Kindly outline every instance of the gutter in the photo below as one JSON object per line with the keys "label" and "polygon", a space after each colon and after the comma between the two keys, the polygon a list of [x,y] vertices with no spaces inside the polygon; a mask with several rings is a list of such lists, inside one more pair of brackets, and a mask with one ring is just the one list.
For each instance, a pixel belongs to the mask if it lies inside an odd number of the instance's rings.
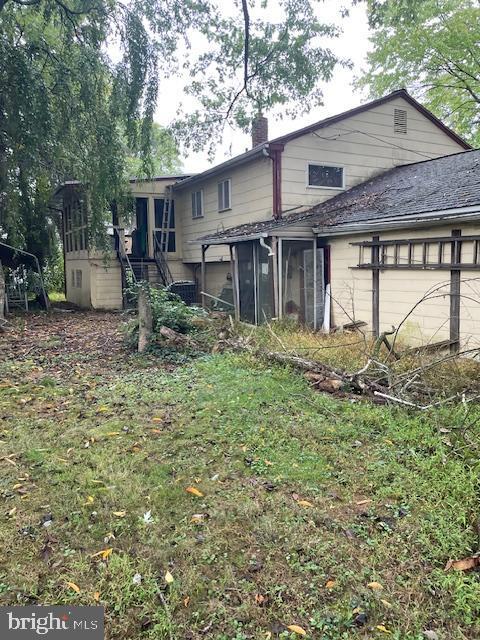
{"label": "gutter", "polygon": [[363,222],[347,224],[340,226],[317,226],[312,228],[315,235],[332,236],[339,236],[359,233],[379,231],[396,229],[406,227],[421,227],[427,224],[439,225],[451,222],[479,222],[480,218],[480,205],[473,206],[406,216],[381,221],[377,223],[373,222]]}

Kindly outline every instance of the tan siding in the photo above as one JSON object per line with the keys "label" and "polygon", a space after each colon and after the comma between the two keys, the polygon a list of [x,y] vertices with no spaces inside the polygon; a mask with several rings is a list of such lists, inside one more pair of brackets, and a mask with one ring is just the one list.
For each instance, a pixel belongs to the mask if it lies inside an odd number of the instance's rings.
{"label": "tan siding", "polygon": [[[66,277],[66,297],[67,301],[82,308],[91,308],[91,287],[90,264],[87,258],[80,259],[70,258],[74,253],[68,253],[65,261]],[[76,281],[76,270],[82,271],[82,287],[72,286],[72,270],[75,274]]]}
{"label": "tan siding", "polygon": [[123,305],[121,279],[121,268],[118,262],[111,262],[107,267],[101,262],[91,261],[92,306],[96,309],[121,309]]}
{"label": "tan siding", "polygon": [[[464,149],[402,98],[394,100],[313,133],[307,134],[288,143],[282,156],[282,208],[286,210],[299,205],[310,206],[328,199],[342,191],[338,189],[322,189],[307,187],[307,165],[309,161],[343,166],[345,171],[345,185],[347,189],[395,166],[459,152]],[[395,134],[393,130],[393,108],[401,108],[407,110],[408,134]]]}
{"label": "tan siding", "polygon": [[[408,316],[401,328],[401,336],[407,342],[413,344],[438,341],[449,338],[450,291],[450,272],[446,270],[426,270],[404,271],[383,270],[380,274],[380,331],[389,330],[393,326],[397,327]],[[330,239],[331,254],[332,324],[341,325],[354,319],[368,322],[367,331],[371,331],[372,313],[372,271],[352,268],[358,263],[358,247],[350,246],[351,242],[371,240],[372,234],[348,236]],[[460,326],[462,349],[466,346],[473,347],[480,345],[480,272],[462,270]],[[411,230],[406,229],[397,231],[379,233],[381,240],[392,239],[411,239],[425,237],[450,236],[452,230],[460,228],[459,224]],[[480,227],[472,225],[462,225],[462,235],[480,234]],[[469,259],[467,251],[463,259]],[[427,300],[419,302],[428,294]]]}
{"label": "tan siding", "polygon": [[[265,158],[255,160],[245,165],[219,175],[196,185],[177,191],[175,198],[176,206],[182,231],[183,259],[188,262],[201,262],[201,251],[199,246],[188,243],[203,235],[240,224],[272,218],[272,171],[271,160]],[[218,182],[231,178],[231,210],[218,213],[217,186]],[[191,193],[200,189],[204,190],[204,218],[192,219],[191,202]],[[227,246],[210,246],[206,256],[207,261],[229,260],[229,252]]]}

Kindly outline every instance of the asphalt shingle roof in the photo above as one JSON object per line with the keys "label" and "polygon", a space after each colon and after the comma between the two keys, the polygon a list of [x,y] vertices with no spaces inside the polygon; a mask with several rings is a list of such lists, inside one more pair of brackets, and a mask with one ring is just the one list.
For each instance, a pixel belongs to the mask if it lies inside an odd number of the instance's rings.
{"label": "asphalt shingle roof", "polygon": [[241,225],[199,238],[203,242],[237,237],[242,238],[253,236],[286,226],[304,222],[313,226],[329,226],[365,222],[378,223],[388,219],[472,206],[480,204],[480,150],[472,150],[421,162],[400,166],[389,170],[334,197],[320,204],[301,212],[293,213],[276,221],[274,219]]}

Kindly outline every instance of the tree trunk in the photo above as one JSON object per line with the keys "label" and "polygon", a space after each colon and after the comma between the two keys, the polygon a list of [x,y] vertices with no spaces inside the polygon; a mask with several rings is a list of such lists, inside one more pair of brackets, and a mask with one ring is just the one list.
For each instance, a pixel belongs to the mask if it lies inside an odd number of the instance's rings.
{"label": "tree trunk", "polygon": [[0,261],[0,320],[4,319],[5,315],[4,316],[5,304],[5,280],[3,268],[1,260]]}
{"label": "tree trunk", "polygon": [[151,303],[147,293],[142,287],[140,287],[138,297],[138,314],[139,328],[138,351],[139,353],[143,353],[149,345],[152,333],[153,320]]}

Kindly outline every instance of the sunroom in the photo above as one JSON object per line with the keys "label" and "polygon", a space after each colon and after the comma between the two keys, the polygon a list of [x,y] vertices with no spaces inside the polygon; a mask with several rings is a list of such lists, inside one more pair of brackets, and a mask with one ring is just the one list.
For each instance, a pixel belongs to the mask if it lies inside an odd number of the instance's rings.
{"label": "sunroom", "polygon": [[329,286],[329,249],[322,240],[314,236],[311,227],[302,229],[275,230],[234,236],[218,235],[202,242],[201,286],[202,302],[207,306],[210,296],[206,290],[208,263],[206,259],[209,246],[221,244],[229,245],[230,249],[232,285],[235,315],[237,319],[253,324],[261,324],[275,318],[288,318],[312,328],[328,330],[330,321]]}

